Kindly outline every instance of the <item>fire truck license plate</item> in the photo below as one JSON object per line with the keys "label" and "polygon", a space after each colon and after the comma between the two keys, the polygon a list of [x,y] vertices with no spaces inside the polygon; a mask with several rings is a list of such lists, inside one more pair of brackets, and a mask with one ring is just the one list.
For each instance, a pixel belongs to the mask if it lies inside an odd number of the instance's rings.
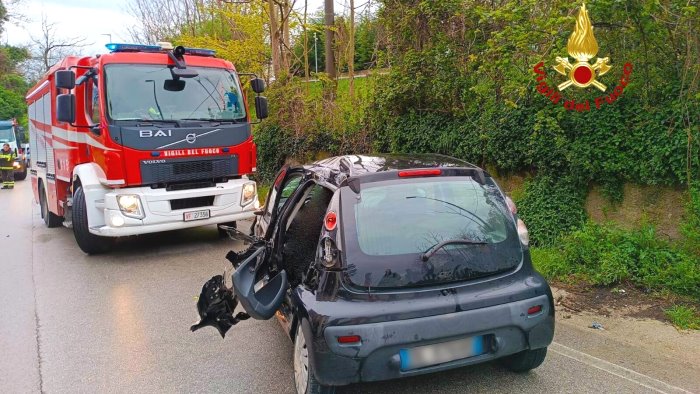
{"label": "fire truck license plate", "polygon": [[200,211],[196,211],[186,212],[184,214],[184,221],[188,221],[201,220],[210,218],[210,210],[198,210]]}

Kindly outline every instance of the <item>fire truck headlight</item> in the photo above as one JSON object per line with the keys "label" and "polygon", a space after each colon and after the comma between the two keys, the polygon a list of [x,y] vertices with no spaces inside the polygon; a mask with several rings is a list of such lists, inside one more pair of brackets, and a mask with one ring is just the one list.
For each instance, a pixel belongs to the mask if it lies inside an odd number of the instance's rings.
{"label": "fire truck headlight", "polygon": [[121,212],[126,216],[140,219],[144,217],[144,214],[141,206],[141,202],[139,196],[135,195],[117,195],[117,202]]}
{"label": "fire truck headlight", "polygon": [[254,201],[256,194],[256,184],[253,182],[247,183],[242,187],[241,204],[239,204],[243,207],[248,205]]}

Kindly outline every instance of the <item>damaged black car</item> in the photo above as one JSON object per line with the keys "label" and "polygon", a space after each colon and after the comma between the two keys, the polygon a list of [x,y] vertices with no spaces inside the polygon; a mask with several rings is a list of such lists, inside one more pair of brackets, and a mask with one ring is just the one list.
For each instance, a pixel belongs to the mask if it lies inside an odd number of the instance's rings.
{"label": "damaged black car", "polygon": [[[498,359],[505,367],[516,372],[526,372],[542,364],[554,335],[554,309],[551,291],[544,278],[533,269],[528,248],[528,234],[515,206],[486,171],[464,161],[439,155],[338,156],[301,167],[285,166],[278,174],[250,234],[242,235],[251,246],[242,254],[230,253],[227,257],[233,263],[232,286],[226,286],[223,276],[216,276],[204,285],[197,307],[201,320],[192,330],[214,325],[223,337],[232,326],[250,317],[257,319],[277,318],[294,344],[295,385],[299,393],[332,393],[335,386],[424,374]],[[239,302],[245,312],[234,312]]]}

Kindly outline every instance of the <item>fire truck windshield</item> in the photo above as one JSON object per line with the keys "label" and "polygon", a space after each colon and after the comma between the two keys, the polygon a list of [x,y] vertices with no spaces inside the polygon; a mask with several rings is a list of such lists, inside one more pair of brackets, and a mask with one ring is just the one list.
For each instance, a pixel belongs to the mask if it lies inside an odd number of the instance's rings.
{"label": "fire truck windshield", "polygon": [[168,66],[155,65],[113,64],[105,66],[105,74],[108,117],[114,121],[141,120],[156,121],[202,120],[223,121],[245,121],[246,112],[237,77],[232,71],[218,68],[190,67],[198,72],[198,77],[175,80]]}
{"label": "fire truck windshield", "polygon": [[14,130],[12,126],[0,126],[0,143],[6,143],[15,142],[15,137]]}

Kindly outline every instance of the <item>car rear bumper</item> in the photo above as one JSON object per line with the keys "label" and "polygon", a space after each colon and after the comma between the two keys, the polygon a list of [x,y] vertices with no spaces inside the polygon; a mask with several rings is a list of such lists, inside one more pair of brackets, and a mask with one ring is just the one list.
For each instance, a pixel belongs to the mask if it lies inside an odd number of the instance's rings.
{"label": "car rear bumper", "polygon": [[[336,385],[391,379],[440,371],[488,361],[530,349],[546,347],[552,342],[554,331],[554,316],[549,295],[542,295],[537,297],[499,305],[472,310],[412,319],[357,325],[326,327],[321,338],[314,344],[313,352],[315,377],[323,384]],[[484,354],[409,370],[401,370],[400,350],[484,335],[488,340]],[[359,335],[362,339],[359,345],[342,345],[337,342],[339,336]],[[542,305],[541,312],[528,316],[528,307]]]}

